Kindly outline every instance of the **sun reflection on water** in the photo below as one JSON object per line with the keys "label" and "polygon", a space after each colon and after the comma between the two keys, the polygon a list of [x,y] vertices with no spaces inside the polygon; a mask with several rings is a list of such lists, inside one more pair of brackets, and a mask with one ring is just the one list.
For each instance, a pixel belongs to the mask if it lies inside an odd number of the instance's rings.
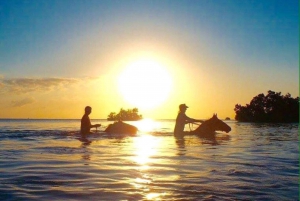
{"label": "sun reflection on water", "polygon": [[161,196],[166,194],[164,192],[163,194],[157,193],[150,193],[146,195],[146,198],[149,200],[161,200]]}
{"label": "sun reflection on water", "polygon": [[147,200],[161,200],[161,196],[162,196],[166,193],[161,193],[153,192],[153,189],[151,189],[151,185],[155,179],[155,175],[153,175],[149,174],[149,170],[151,169],[151,165],[156,162],[157,158],[152,157],[156,156],[160,146],[161,146],[161,139],[157,137],[149,135],[150,134],[142,134],[141,136],[137,137],[133,140],[134,156],[132,159],[137,165],[137,170],[140,175],[134,179],[132,180],[131,184],[137,189],[139,189],[139,191],[143,191],[144,195]]}
{"label": "sun reflection on water", "polygon": [[135,156],[134,155],[133,160],[137,163],[142,166],[146,166],[150,161],[151,163],[151,156],[155,155],[157,152],[157,147],[158,147],[160,143],[160,139],[159,139],[156,137],[146,134],[143,135],[134,139],[133,143],[135,154],[134,152]]}
{"label": "sun reflection on water", "polygon": [[134,124],[138,129],[139,131],[143,133],[147,133],[152,132],[161,127],[161,123],[148,118],[146,119],[145,119],[135,122]]}

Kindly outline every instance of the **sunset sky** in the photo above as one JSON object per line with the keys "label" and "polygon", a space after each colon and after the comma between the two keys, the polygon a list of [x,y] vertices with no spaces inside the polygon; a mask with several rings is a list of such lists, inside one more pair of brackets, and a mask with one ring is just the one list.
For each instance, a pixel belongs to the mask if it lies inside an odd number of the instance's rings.
{"label": "sunset sky", "polygon": [[0,2],[0,118],[81,118],[85,106],[89,105],[94,109],[91,118],[106,118],[110,112],[117,112],[122,108],[138,107],[141,114],[147,118],[176,118],[179,104],[184,103],[188,105],[187,116],[204,119],[211,117],[213,113],[218,113],[219,118],[234,117],[234,106],[238,103],[244,105],[257,95],[271,90],[285,94],[289,92],[294,97],[299,96],[299,0],[254,0],[166,0],[132,1],[96,0],[82,1],[78,0],[24,1],[7,0]]}

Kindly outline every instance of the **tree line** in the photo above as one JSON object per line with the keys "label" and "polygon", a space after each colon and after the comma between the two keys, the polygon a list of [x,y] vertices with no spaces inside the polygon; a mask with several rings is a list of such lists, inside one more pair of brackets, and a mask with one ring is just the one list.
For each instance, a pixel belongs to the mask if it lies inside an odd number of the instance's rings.
{"label": "tree line", "polygon": [[141,120],[143,118],[142,115],[138,114],[138,108],[128,109],[126,110],[124,109],[122,107],[117,115],[115,112],[112,112],[108,115],[107,120],[112,121],[132,121]]}
{"label": "tree line", "polygon": [[288,93],[285,95],[281,95],[281,92],[276,92],[269,90],[267,95],[259,94],[252,99],[248,105],[247,103],[245,107],[237,103],[234,110],[236,114],[235,119],[242,122],[265,122],[280,123],[284,123],[299,122],[299,97],[294,98]]}

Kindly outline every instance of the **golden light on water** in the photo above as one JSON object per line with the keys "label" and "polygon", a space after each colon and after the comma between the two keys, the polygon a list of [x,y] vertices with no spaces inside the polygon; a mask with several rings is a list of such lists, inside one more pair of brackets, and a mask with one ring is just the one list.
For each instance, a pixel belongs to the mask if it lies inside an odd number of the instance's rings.
{"label": "golden light on water", "polygon": [[157,129],[160,129],[161,123],[153,120],[149,118],[148,118],[141,120],[134,123],[134,124],[138,129],[140,132],[145,133],[149,132],[153,132]]}
{"label": "golden light on water", "polygon": [[142,178],[136,178],[132,184],[135,188],[140,189],[144,188],[144,186],[151,183],[151,180],[146,179]]}
{"label": "golden light on water", "polygon": [[[133,180],[131,184],[137,189],[144,191],[145,198],[148,200],[161,200],[161,196],[165,195],[165,193],[161,193],[151,192],[151,184],[153,180],[152,176],[147,173],[147,172],[151,167],[151,162],[154,162],[155,159],[150,158],[154,156],[159,153],[157,153],[159,146],[161,146],[161,139],[157,137],[150,135],[146,134],[142,134],[140,137],[136,137],[133,142],[135,156],[131,159],[139,165],[138,171],[139,171],[141,175]],[[144,127],[146,130],[152,126],[154,122],[150,120],[148,120],[144,122],[145,127]]]}
{"label": "golden light on water", "polygon": [[158,147],[160,143],[160,139],[157,138],[153,136],[144,134],[146,135],[143,135],[134,139],[133,145],[135,149],[135,156],[133,159],[134,161],[142,166],[142,168],[147,168],[147,164],[151,161],[151,156],[155,155],[157,151],[157,147]]}
{"label": "golden light on water", "polygon": [[118,86],[119,90],[126,101],[138,108],[147,109],[154,108],[165,102],[170,94],[172,87],[172,79],[169,73],[166,68],[156,61],[151,59],[140,59],[128,65],[120,75],[118,79]]}
{"label": "golden light on water", "polygon": [[162,200],[160,198],[161,194],[159,193],[151,193],[147,194],[146,198],[150,200]]}

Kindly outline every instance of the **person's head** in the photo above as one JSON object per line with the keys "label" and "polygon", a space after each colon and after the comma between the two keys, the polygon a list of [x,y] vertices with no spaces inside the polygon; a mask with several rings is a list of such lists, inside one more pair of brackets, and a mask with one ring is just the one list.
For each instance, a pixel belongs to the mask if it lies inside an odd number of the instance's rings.
{"label": "person's head", "polygon": [[90,114],[92,110],[93,109],[89,106],[86,106],[85,108],[85,112],[86,114]]}
{"label": "person's head", "polygon": [[179,111],[181,112],[185,112],[188,107],[188,106],[185,105],[187,104],[180,104],[179,107]]}

